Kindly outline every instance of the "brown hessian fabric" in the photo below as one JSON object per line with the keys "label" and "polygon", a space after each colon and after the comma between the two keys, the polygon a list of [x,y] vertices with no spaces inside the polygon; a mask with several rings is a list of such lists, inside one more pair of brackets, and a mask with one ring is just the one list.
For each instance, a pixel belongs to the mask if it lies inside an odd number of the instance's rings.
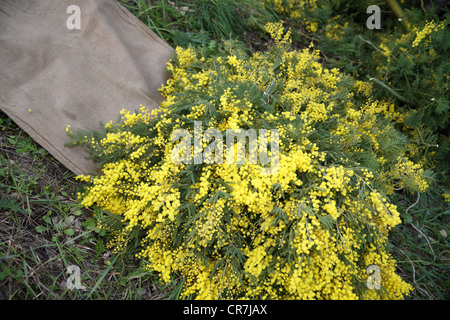
{"label": "brown hessian fabric", "polygon": [[72,130],[87,128],[97,129],[100,121],[104,123],[118,119],[121,109],[138,110],[141,104],[151,109],[157,107],[162,98],[158,90],[167,80],[166,66],[174,51],[171,47],[122,6],[113,0],[0,0],[0,109],[4,112],[38,143],[75,174],[87,174],[98,169],[95,163],[84,158],[88,155],[81,147],[69,148],[64,146],[70,139],[64,130],[68,124]]}

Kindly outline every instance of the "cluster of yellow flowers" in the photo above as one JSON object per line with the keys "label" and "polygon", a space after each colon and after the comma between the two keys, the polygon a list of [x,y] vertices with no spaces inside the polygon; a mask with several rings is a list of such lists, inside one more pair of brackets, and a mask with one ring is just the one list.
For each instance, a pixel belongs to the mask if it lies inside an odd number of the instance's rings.
{"label": "cluster of yellow flowers", "polygon": [[450,194],[448,193],[443,193],[443,198],[444,198],[446,202],[450,202]]}
{"label": "cluster of yellow flowers", "polygon": [[[390,121],[397,116],[388,102],[370,100],[371,85],[361,82],[348,87],[347,80],[337,69],[327,70],[318,62],[319,52],[312,46],[301,51],[289,51],[290,35],[284,32],[282,23],[271,23],[266,26],[275,43],[267,52],[245,57],[237,52],[230,52],[227,57],[204,57],[191,48],[177,48],[177,54],[167,67],[173,76],[161,90],[166,98],[159,111],[149,111],[144,108],[134,114],[124,111],[122,123],[107,125],[107,135],[96,144],[104,156],[122,154],[120,159],[114,158],[104,166],[100,176],[79,178],[92,182],[81,198],[84,206],[96,205],[122,218],[125,227],[119,231],[113,243],[122,247],[134,229],[142,232],[140,258],[167,283],[175,276],[184,278],[183,297],[194,296],[199,299],[240,298],[295,299],[400,299],[411,291],[412,287],[395,274],[395,262],[386,249],[389,230],[400,223],[399,211],[387,199],[377,175],[388,174],[390,154],[385,154],[378,141],[393,128]],[[280,150],[278,170],[269,176],[261,172],[261,163],[247,163],[176,164],[171,158],[172,149],[179,143],[170,139],[175,129],[192,129],[194,119],[222,131],[235,128],[278,129],[280,137]],[[399,155],[395,168],[399,175],[393,184],[413,176],[421,191],[425,188],[418,167]],[[369,278],[366,270],[369,265],[377,265],[381,273],[381,290],[370,290],[364,282]],[[365,153],[379,161],[375,168],[367,168],[359,162]],[[368,99],[359,104],[354,96],[359,94]],[[203,141],[200,146],[204,151],[209,145]]]}
{"label": "cluster of yellow flowers", "polygon": [[393,176],[392,177],[396,180],[398,184],[397,188],[402,188],[406,186],[414,186],[417,191],[421,192],[425,192],[428,188],[428,184],[426,180],[420,178],[423,173],[423,169],[420,164],[416,164],[409,160],[403,158],[399,158],[397,163],[392,171]]}
{"label": "cluster of yellow flowers", "polygon": [[348,27],[348,22],[347,22],[342,25],[334,21],[341,16],[337,16],[332,19],[331,20],[329,24],[327,24],[325,31],[326,36],[332,39],[337,40],[341,40],[343,37],[345,28]]}
{"label": "cluster of yellow flowers", "polygon": [[412,48],[418,46],[420,42],[424,39],[430,34],[439,30],[444,28],[444,20],[439,23],[437,23],[433,21],[428,21],[426,25],[420,30],[418,30],[416,26],[413,30],[415,34],[415,38],[412,44]]}
{"label": "cluster of yellow flowers", "polygon": [[[305,15],[306,12],[312,11],[320,6],[320,1],[314,0],[288,0],[290,1],[282,0],[270,0],[271,5],[274,7],[277,12],[281,14],[285,14],[290,17],[295,19],[299,19],[306,27],[309,32],[317,32],[318,28],[318,22],[309,20]],[[264,0],[261,2],[265,2],[269,0]]]}
{"label": "cluster of yellow flowers", "polygon": [[277,0],[271,0],[271,2],[274,6],[279,12],[287,13],[291,16],[296,18],[300,18],[302,16],[302,12],[308,10],[312,10],[318,7],[317,0],[293,0],[289,1]]}

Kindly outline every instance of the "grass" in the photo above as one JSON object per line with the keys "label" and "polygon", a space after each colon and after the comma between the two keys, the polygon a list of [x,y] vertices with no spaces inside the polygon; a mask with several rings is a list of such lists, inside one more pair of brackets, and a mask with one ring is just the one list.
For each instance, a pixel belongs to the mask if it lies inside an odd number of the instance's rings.
{"label": "grass", "polygon": [[[105,245],[107,238],[96,226],[92,218],[94,214],[103,214],[98,209],[88,210],[78,206],[76,195],[82,186],[71,173],[36,143],[4,114],[0,112],[0,299],[178,299],[182,283],[179,279],[168,284],[162,284],[154,273],[142,269],[131,253],[112,254]],[[449,231],[450,204],[442,198],[442,181],[426,195],[398,193],[395,200],[401,212],[404,223],[392,231],[391,242],[392,252],[398,263],[398,272],[405,280],[414,285],[415,290],[409,299],[441,300],[450,298],[449,261],[450,255],[448,235]],[[123,5],[160,36],[172,45],[204,44],[213,49],[215,42],[225,38],[238,38],[248,46],[249,50],[264,49],[267,38],[261,30],[265,22],[280,18],[271,10],[260,8],[251,1],[243,0],[244,5],[237,8],[231,0],[221,1],[208,0],[194,1],[140,1],[120,1]],[[80,267],[80,283],[87,290],[70,290],[67,284],[72,274],[66,271],[72,265]],[[293,39],[300,39],[304,31],[299,26]]]}
{"label": "grass", "polygon": [[[105,248],[105,240],[92,218],[95,212],[79,207],[75,196],[81,186],[72,173],[65,168],[8,118],[5,114],[0,113],[0,294],[0,299],[159,299],[169,297],[172,293],[172,285],[158,285],[158,279],[150,272],[141,270],[130,255],[114,255]],[[67,284],[72,274],[67,272],[68,267],[73,265],[80,267],[80,282],[87,290],[70,290]]]}
{"label": "grass", "polygon": [[441,300],[450,298],[450,279],[449,275],[450,267],[450,248],[448,239],[450,216],[450,206],[442,200],[440,187],[436,186],[426,195],[404,197],[404,199],[399,199],[400,208],[403,212],[403,224],[394,229],[390,238],[393,252],[399,267],[399,273],[403,278],[414,286],[415,290],[410,298],[425,300]]}
{"label": "grass", "polygon": [[120,0],[119,2],[159,36],[173,46],[186,46],[190,44],[207,45],[223,39],[234,39],[238,38],[246,44],[249,48],[254,50],[263,47],[268,37],[262,31],[266,22],[279,20],[278,16],[274,10],[266,9],[257,2],[249,0],[240,0],[238,6],[234,0],[203,0],[173,1],[146,1]]}

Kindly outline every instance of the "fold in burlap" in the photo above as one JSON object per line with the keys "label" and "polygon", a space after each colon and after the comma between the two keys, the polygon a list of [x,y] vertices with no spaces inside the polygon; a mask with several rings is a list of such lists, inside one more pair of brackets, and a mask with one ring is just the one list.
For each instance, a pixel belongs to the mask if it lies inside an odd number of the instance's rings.
{"label": "fold in burlap", "polygon": [[[161,99],[158,89],[167,81],[166,65],[174,50],[124,8],[113,0],[0,0],[0,108],[37,142],[65,166],[76,174],[86,174],[91,171],[97,171],[97,165],[84,158],[88,155],[80,147],[68,148],[63,145],[70,140],[65,131],[66,125],[70,125],[72,130],[88,128],[97,129],[100,121],[105,123],[117,119],[122,108],[134,111],[142,105],[156,109]],[[71,4],[80,7],[80,29],[68,29],[67,20],[74,16],[66,11]]]}

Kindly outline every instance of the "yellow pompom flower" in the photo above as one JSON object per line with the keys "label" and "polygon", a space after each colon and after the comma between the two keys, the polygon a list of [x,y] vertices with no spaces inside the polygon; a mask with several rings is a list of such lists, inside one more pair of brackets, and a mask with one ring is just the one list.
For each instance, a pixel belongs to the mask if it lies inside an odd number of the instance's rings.
{"label": "yellow pompom flower", "polygon": [[[200,55],[194,48],[178,48],[168,67],[171,77],[160,91],[165,98],[158,112],[142,107],[135,113],[123,110],[120,123],[107,125],[105,136],[88,142],[99,147],[99,157],[104,159],[101,175],[77,178],[90,184],[81,196],[81,203],[88,207],[96,204],[109,213],[101,226],[113,234],[112,246],[123,250],[128,242],[140,244],[137,257],[166,284],[175,278],[183,280],[181,298],[221,299],[401,299],[413,289],[395,273],[395,262],[389,253],[387,243],[389,231],[401,222],[398,210],[389,200],[387,189],[402,186],[422,191],[428,186],[422,168],[407,158],[402,151],[384,150],[383,144],[395,131],[393,123],[397,116],[390,102],[372,100],[370,84],[347,79],[339,70],[326,68],[320,62],[320,53],[312,46],[303,50],[290,50],[291,34],[279,23],[270,23],[265,26],[274,41],[268,52],[259,52],[249,57],[238,50],[221,57]],[[250,149],[245,149],[244,161],[238,163],[236,152],[232,163],[215,156],[218,146],[227,147],[226,133],[242,128],[246,130],[245,148],[255,141],[259,155],[252,161]],[[368,278],[367,267],[375,265],[380,269],[380,289],[373,290],[365,284]],[[174,162],[172,154],[186,154],[186,162]],[[217,133],[212,139],[206,138],[205,132],[210,129]],[[316,5],[316,1],[301,1],[306,6]],[[275,163],[277,170],[262,170]],[[273,139],[278,133],[278,145],[272,144]],[[174,133],[185,134],[178,141]],[[253,128],[256,140],[249,139]],[[268,164],[266,158],[275,160]]]}

